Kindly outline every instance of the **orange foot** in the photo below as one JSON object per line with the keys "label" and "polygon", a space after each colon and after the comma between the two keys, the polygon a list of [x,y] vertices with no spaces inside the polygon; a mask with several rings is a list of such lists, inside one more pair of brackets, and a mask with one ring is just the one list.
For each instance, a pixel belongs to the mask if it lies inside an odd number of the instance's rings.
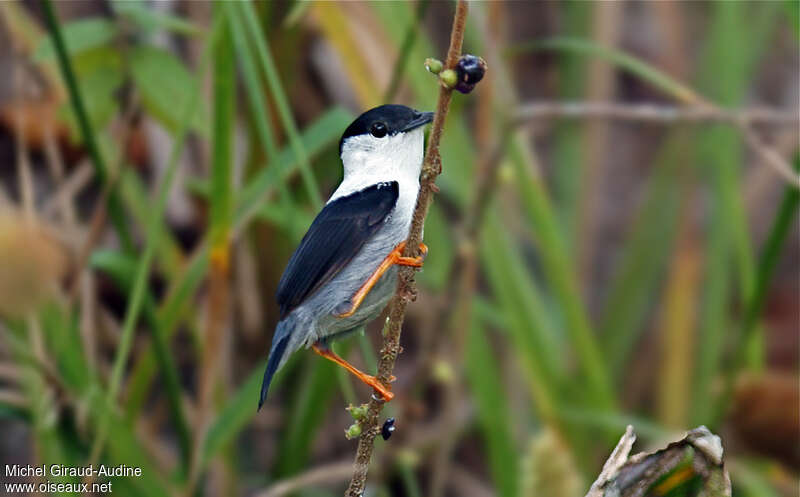
{"label": "orange foot", "polygon": [[391,266],[396,265],[409,266],[419,268],[423,266],[423,263],[428,251],[428,247],[422,242],[419,246],[422,255],[415,257],[405,257],[401,255],[405,247],[406,243],[405,241],[397,245],[384,260],[353,296],[349,301],[339,306],[337,310],[342,307],[341,312],[335,315],[341,318],[352,316],[359,307],[364,299],[378,281]]}
{"label": "orange foot", "polygon": [[[391,391],[391,387],[383,384],[375,377],[362,372],[346,361],[324,345],[318,342],[312,345],[312,350],[319,355],[333,362],[346,369],[364,383],[372,387],[382,398],[385,402],[389,402],[395,397]],[[396,380],[393,375],[389,381],[392,382]]]}

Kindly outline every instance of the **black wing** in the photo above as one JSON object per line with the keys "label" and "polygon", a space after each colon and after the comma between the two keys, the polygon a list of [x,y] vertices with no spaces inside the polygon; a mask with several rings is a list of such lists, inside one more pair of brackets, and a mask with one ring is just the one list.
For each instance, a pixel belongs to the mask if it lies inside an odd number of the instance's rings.
{"label": "black wing", "polygon": [[289,261],[279,283],[276,295],[282,319],[332,278],[345,266],[349,263],[362,247],[377,231],[395,205],[399,194],[398,182],[387,182],[377,184],[328,203],[317,216]]}

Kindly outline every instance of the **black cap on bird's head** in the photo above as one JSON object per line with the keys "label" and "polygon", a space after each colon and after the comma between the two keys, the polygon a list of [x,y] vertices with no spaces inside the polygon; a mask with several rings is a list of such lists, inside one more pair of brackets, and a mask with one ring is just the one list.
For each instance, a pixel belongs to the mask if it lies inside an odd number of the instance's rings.
{"label": "black cap on bird's head", "polygon": [[340,155],[344,142],[351,137],[369,134],[377,138],[396,135],[398,133],[410,131],[431,122],[434,116],[434,112],[421,112],[403,105],[389,104],[376,107],[363,113],[347,127],[343,134],[339,144]]}

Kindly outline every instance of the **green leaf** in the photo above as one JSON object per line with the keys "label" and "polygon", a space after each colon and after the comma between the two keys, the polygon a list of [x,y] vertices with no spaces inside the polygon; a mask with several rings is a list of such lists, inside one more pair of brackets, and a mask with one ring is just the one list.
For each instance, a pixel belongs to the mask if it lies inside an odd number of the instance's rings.
{"label": "green leaf", "polygon": [[[138,46],[130,50],[129,59],[131,74],[136,85],[141,94],[143,103],[147,110],[166,127],[174,133],[179,127],[182,111],[189,103],[190,95],[198,90],[198,81],[178,58],[165,50],[150,46]],[[191,129],[199,132],[205,136],[208,136],[207,115],[200,107],[194,114],[191,123]]]}
{"label": "green leaf", "polygon": [[116,398],[121,388],[123,376],[132,346],[134,332],[141,310],[149,295],[146,291],[147,280],[150,273],[152,261],[160,244],[163,227],[163,221],[168,195],[184,146],[189,126],[193,116],[197,115],[197,107],[199,103],[199,86],[191,86],[181,100],[175,101],[181,105],[177,110],[180,114],[176,124],[176,138],[172,146],[167,166],[159,183],[154,200],[153,211],[148,220],[146,231],[145,245],[140,258],[137,262],[136,274],[132,286],[123,324],[119,345],[117,349],[106,395],[106,414],[102,417],[95,435],[92,451],[92,459],[98,455],[104,444],[112,414],[112,408],[116,403]]}
{"label": "green leaf", "polygon": [[472,319],[467,342],[465,362],[466,375],[475,401],[482,433],[488,448],[488,457],[498,495],[505,497],[514,497],[518,495],[517,487],[518,477],[518,456],[511,428],[515,424],[511,418],[497,362],[491,353],[492,349],[487,339],[485,327],[477,319]]}
{"label": "green leaf", "polygon": [[576,273],[571,261],[551,203],[541,177],[535,175],[524,155],[524,150],[518,143],[513,143],[509,153],[517,175],[518,194],[529,221],[534,227],[536,243],[542,263],[542,268],[565,321],[565,330],[580,366],[585,375],[587,391],[595,405],[610,409],[615,407],[616,401],[605,360],[600,353],[600,348],[597,337],[592,329],[584,302],[582,301]]}
{"label": "green leaf", "polygon": [[630,353],[644,329],[645,320],[657,301],[657,293],[664,275],[669,253],[676,235],[677,215],[682,198],[676,172],[688,162],[686,136],[673,135],[662,148],[660,154],[655,160],[654,170],[645,189],[644,199],[621,251],[600,317],[599,335],[603,337],[601,342],[609,367],[617,379],[623,374]]}
{"label": "green leaf", "polygon": [[[271,162],[269,166],[262,169],[250,179],[247,185],[242,188],[237,200],[236,222],[237,228],[257,210],[261,202],[278,188],[281,182],[285,182],[290,176],[298,171],[298,157],[290,147],[285,147],[278,155],[277,159]],[[348,126],[354,117],[350,112],[338,107],[334,107],[305,129],[300,136],[300,140],[305,151],[311,157],[321,152],[324,147],[336,142],[341,134],[342,130]]]}
{"label": "green leaf", "polygon": [[[78,78],[78,84],[82,94],[88,116],[94,129],[99,130],[103,129],[117,112],[119,105],[116,93],[124,80],[122,59],[118,51],[111,47],[102,47],[87,51],[73,57],[73,65]],[[67,104],[60,112],[68,125],[74,140],[78,141],[80,135],[78,123]]]}
{"label": "green leaf", "polygon": [[[80,134],[92,160],[96,175],[100,182],[107,185],[109,178],[109,171],[105,160],[98,145],[98,139],[87,113],[83,96],[70,58],[67,52],[66,44],[63,33],[51,0],[43,0],[42,5],[44,13],[45,22],[52,38],[57,56],[60,72],[65,82],[76,119],[79,124]],[[116,190],[112,188],[108,197],[108,209],[110,218],[120,238],[123,248],[127,251],[132,251],[133,241],[124,217],[124,213]]]}
{"label": "green leaf", "polygon": [[89,369],[83,345],[77,317],[71,317],[57,305],[47,305],[40,314],[41,329],[60,378],[65,385],[77,394],[84,394],[94,374]]}
{"label": "green leaf", "polygon": [[[257,414],[256,408],[261,386],[263,375],[266,365],[266,360],[251,371],[234,395],[228,397],[209,428],[203,447],[203,461],[208,462],[238,435]],[[296,355],[289,358],[286,365],[275,376],[271,384],[271,391],[276,391],[283,382],[287,372],[293,369],[302,356]]]}
{"label": "green leaf", "polygon": [[[281,456],[277,461],[274,473],[279,476],[287,476],[292,475],[306,466],[313,442],[323,424],[319,422],[321,414],[327,412],[327,405],[336,391],[337,377],[335,370],[339,367],[327,360],[306,353],[305,374],[302,381],[295,390],[296,395],[286,419],[290,421],[284,430],[278,451]],[[350,345],[348,341],[340,346],[339,354],[346,358],[346,351]]]}
{"label": "green leaf", "polygon": [[151,32],[158,29],[162,29],[180,34],[194,36],[203,34],[205,32],[197,26],[179,17],[150,8],[143,2],[131,0],[115,0],[112,4],[115,13],[128,18],[136,24],[138,28],[146,32]]}
{"label": "green leaf", "polygon": [[304,148],[297,125],[291,110],[287,95],[279,78],[277,68],[273,59],[267,39],[258,23],[258,18],[252,5],[246,2],[228,4],[230,19],[238,30],[249,30],[250,36],[255,46],[272,99],[277,108],[280,119],[287,134],[292,151],[296,155],[300,168],[301,175],[306,191],[315,207],[320,207],[323,203],[319,192],[319,188],[311,167],[309,154]]}
{"label": "green leaf", "polygon": [[[148,294],[145,298],[143,311],[151,333],[152,342],[163,378],[165,390],[170,407],[170,411],[178,436],[184,463],[189,460],[190,440],[188,425],[183,410],[179,376],[175,363],[170,352],[161,321],[157,318],[155,303],[152,296]],[[115,251],[107,250],[98,250],[93,253],[89,260],[90,267],[98,269],[111,277],[122,291],[129,293],[133,285],[136,272],[136,261],[130,257]]]}
{"label": "green leaf", "polygon": [[[222,23],[220,33],[214,46],[213,81],[213,105],[211,163],[210,176],[210,219],[209,234],[212,250],[223,250],[227,254],[234,201],[233,188],[233,143],[235,92],[235,71],[233,45],[231,37],[231,27],[226,23]],[[221,7],[214,15],[225,16]]]}
{"label": "green leaf", "polygon": [[[86,51],[106,45],[113,39],[117,31],[116,27],[112,21],[104,18],[88,18],[75,21],[62,25],[62,32],[66,46],[67,52],[71,57]],[[54,60],[56,53],[51,37],[45,37],[37,46],[33,55],[34,61]]]}
{"label": "green leaf", "polygon": [[548,320],[541,294],[531,278],[517,249],[510,239],[509,235],[500,229],[501,223],[497,212],[491,212],[487,217],[481,237],[481,261],[491,288],[498,302],[497,308],[504,317],[521,364],[525,367],[537,413],[543,418],[550,420],[559,402],[558,395],[563,373],[561,359],[564,355],[554,338],[552,323]]}

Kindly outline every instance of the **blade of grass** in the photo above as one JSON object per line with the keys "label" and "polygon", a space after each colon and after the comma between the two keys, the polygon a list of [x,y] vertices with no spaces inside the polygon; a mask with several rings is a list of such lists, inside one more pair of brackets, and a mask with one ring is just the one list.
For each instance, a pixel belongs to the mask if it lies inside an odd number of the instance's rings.
{"label": "blade of grass", "polygon": [[41,332],[53,365],[64,387],[71,390],[77,395],[85,395],[88,387],[92,385],[96,378],[96,372],[91,369],[87,360],[80,335],[79,319],[75,316],[64,312],[60,306],[51,304],[43,307],[40,311],[37,319],[40,324]]}
{"label": "blade of grass", "polygon": [[[584,138],[584,124],[576,122],[559,122],[554,132],[553,187],[554,202],[558,205],[558,214],[567,244],[574,256],[576,249],[574,245],[579,224],[578,209],[582,170],[581,165],[585,163],[583,150]],[[559,60],[559,89],[562,98],[574,100],[584,96],[586,87],[587,65],[583,58],[571,53],[565,53]],[[561,14],[564,18],[564,31],[571,36],[586,37],[590,30],[590,20],[594,7],[592,3],[580,1],[568,1],[559,4]]]}
{"label": "blade of grass", "polygon": [[[243,188],[237,199],[236,222],[237,227],[242,227],[247,220],[258,210],[258,205],[278,189],[280,184],[288,180],[290,176],[298,171],[300,162],[298,157],[291,147],[281,151],[272,165],[261,169],[249,181]],[[303,149],[312,157],[320,153],[322,149],[337,141],[342,132],[350,123],[354,117],[350,112],[335,106],[306,128],[300,136]]]}
{"label": "blade of grass", "polygon": [[599,429],[617,433],[625,431],[626,427],[630,425],[635,426],[637,436],[647,437],[653,440],[663,440],[671,438],[675,433],[663,426],[654,422],[648,418],[629,414],[617,413],[602,413],[594,411],[588,411],[580,406],[564,405],[558,412],[558,416],[575,426],[583,427],[595,431]]}
{"label": "blade of grass", "polygon": [[[122,174],[119,185],[122,201],[133,220],[140,226],[146,226],[152,207],[146,188],[137,172],[131,169],[126,169]],[[169,278],[174,278],[182,263],[183,254],[173,233],[164,224],[162,228],[161,241],[158,253],[158,266]]]}
{"label": "blade of grass", "polygon": [[318,2],[313,4],[316,20],[325,38],[339,55],[346,73],[351,76],[349,80],[360,105],[367,109],[379,105],[381,101],[381,97],[374,80],[371,76],[372,69],[360,52],[360,45],[359,40],[352,36],[347,14],[343,10],[343,5],[336,2]]}
{"label": "blade of grass", "polygon": [[[147,294],[143,306],[144,317],[151,331],[152,345],[159,368],[163,377],[165,390],[171,416],[178,439],[183,470],[188,462],[190,446],[190,438],[188,425],[183,409],[179,376],[169,348],[161,322],[156,313],[156,305],[151,295]],[[106,250],[100,250],[93,253],[89,262],[90,266],[108,274],[123,291],[130,292],[136,271],[136,265],[135,260],[117,252]],[[132,421],[137,418],[130,416],[135,413],[128,411],[128,419]]]}
{"label": "blade of grass", "polygon": [[730,458],[726,464],[729,468],[733,482],[738,491],[745,497],[779,497],[784,494],[778,491],[770,484],[769,480],[770,468],[759,467],[765,464],[759,464],[759,461],[743,460],[739,458]]}
{"label": "blade of grass", "polygon": [[524,269],[526,265],[508,235],[500,229],[499,215],[491,213],[487,218],[481,238],[481,259],[494,295],[498,300],[500,313],[504,316],[508,324],[508,330],[513,338],[522,363],[527,366],[537,409],[544,419],[552,420],[552,415],[559,402],[556,394],[563,379],[564,366],[561,360],[564,355],[554,335],[552,322],[547,319],[548,314],[542,300],[542,296]]}
{"label": "blade of grass", "polygon": [[677,181],[680,176],[678,169],[688,162],[686,136],[675,134],[667,139],[654,163],[654,169],[646,187],[643,202],[625,243],[613,280],[602,308],[599,328],[605,357],[615,378],[620,379],[631,351],[655,302],[661,279],[665,270],[669,252],[674,243],[681,196]]}
{"label": "blade of grass", "polygon": [[[139,437],[129,422],[120,416],[121,415],[112,409],[110,417],[111,424],[114,428],[113,436],[109,436],[104,453],[104,458],[110,465],[124,465],[142,468],[143,476],[138,478],[120,477],[112,480],[114,491],[118,492],[123,495],[130,495],[166,497],[172,495],[163,479],[163,468],[157,468],[154,462],[153,457],[143,446]],[[96,390],[97,394],[88,398],[90,412],[100,416],[105,415],[107,408],[107,402],[98,385]],[[99,419],[93,418],[94,422],[101,422],[103,418]]]}
{"label": "blade of grass", "polygon": [[704,100],[692,89],[663,72],[635,57],[620,51],[611,49],[597,45],[590,40],[586,40],[574,38],[558,37],[546,40],[523,43],[509,48],[506,53],[511,56],[530,51],[558,51],[587,56],[599,57],[605,59],[632,74],[649,82],[669,95],[685,103],[698,103]]}
{"label": "blade of grass", "polygon": [[[760,255],[757,269],[755,290],[747,306],[739,344],[746,344],[756,328],[757,322],[762,313],[766,300],[768,287],[773,276],[783,247],[792,228],[796,225],[795,221],[800,203],[800,191],[790,185],[784,188],[783,196]],[[800,154],[796,154],[793,163],[795,171],[800,171]],[[742,363],[741,358],[738,363]]]}
{"label": "blade of grass", "polygon": [[[748,225],[742,200],[740,171],[743,159],[741,138],[732,129],[719,125],[710,128],[699,139],[700,162],[706,166],[711,183],[711,213],[712,225],[709,231],[705,293],[703,299],[699,354],[694,377],[693,421],[706,424],[715,406],[707,400],[714,397],[712,387],[714,379],[720,371],[734,293],[731,288],[731,259],[735,260],[738,268],[741,298],[748,301],[753,291],[755,269]],[[779,10],[779,4],[767,5],[751,13],[748,5],[719,3],[714,7],[708,42],[703,55],[703,70],[698,83],[703,91],[724,106],[738,105],[745,96],[752,76],[752,70]]]}
{"label": "blade of grass", "polygon": [[[203,449],[203,465],[207,464],[215,455],[232,442],[235,438],[250,422],[257,415],[257,411],[253,408],[254,400],[258,398],[266,362],[265,361],[251,371],[236,393],[228,398],[208,430]],[[275,377],[272,382],[272,388],[276,391],[290,373],[304,362],[302,356],[296,355],[290,358],[287,363]]]}
{"label": "blade of grass", "polygon": [[238,58],[243,78],[258,133],[263,145],[266,149],[267,163],[272,163],[277,158],[278,152],[275,137],[268,118],[268,107],[261,91],[261,83],[256,66],[256,59],[247,41],[239,18],[235,15],[233,7],[229,3],[228,10],[228,21],[231,27],[236,50],[240,54]]}
{"label": "blade of grass", "polygon": [[[48,387],[47,382],[36,367],[23,367],[21,372],[20,387],[27,399],[32,423],[31,428],[31,433],[37,452],[38,463],[51,464],[62,464],[71,462],[59,432],[59,425],[53,422],[54,416],[53,393]],[[43,343],[41,331],[37,317],[32,316],[27,319],[27,326],[22,326],[22,330],[7,329],[8,334],[14,333],[15,337],[26,347],[25,353],[33,353],[38,360],[43,360]],[[76,478],[59,478],[59,482],[77,482]],[[22,362],[18,351],[12,351],[18,362]]]}
{"label": "blade of grass", "polygon": [[512,160],[518,180],[519,196],[527,215],[535,230],[536,241],[544,272],[552,291],[557,299],[565,320],[567,334],[579,360],[580,367],[586,376],[586,381],[589,395],[596,406],[605,409],[613,409],[616,403],[609,376],[604,360],[601,356],[599,346],[591,328],[580,294],[575,275],[571,269],[567,250],[541,178],[535,175],[524,158],[524,154],[514,141],[509,155]]}
{"label": "blade of grass", "polygon": [[[207,269],[207,257],[202,259],[205,264],[198,264],[194,259],[185,271],[176,270],[179,284],[171,289],[162,305],[156,312],[156,318],[160,325],[165,341],[169,342],[174,335],[180,322],[187,317],[195,317],[190,301],[196,290],[204,280]],[[127,386],[127,396],[125,408],[128,417],[134,419],[143,408],[150,390],[150,386],[157,370],[158,360],[152,344],[148,344],[142,351],[137,362],[133,367]]]}
{"label": "blade of grass", "polygon": [[123,324],[120,341],[110,376],[106,398],[106,413],[102,416],[94,440],[90,460],[95,462],[102,451],[110,421],[112,407],[119,392],[125,367],[132,344],[134,331],[145,296],[146,286],[152,260],[160,242],[161,228],[168,195],[180,158],[188,129],[199,99],[199,85],[192,89],[191,95],[187,99],[187,108],[183,110],[183,117],[172,148],[169,161],[156,194],[156,202],[148,223],[145,246],[139,262]]}
{"label": "blade of grass", "polygon": [[692,388],[691,373],[694,360],[695,339],[694,333],[702,263],[702,254],[694,238],[694,231],[688,211],[695,204],[690,200],[682,207],[681,220],[681,235],[673,254],[668,280],[665,286],[662,306],[659,312],[659,366],[657,402],[656,413],[660,422],[666,426],[680,429],[688,427]]}
{"label": "blade of grass", "polygon": [[[281,454],[273,470],[273,474],[277,477],[292,475],[303,468],[307,463],[313,441],[322,426],[318,421],[320,413],[326,412],[328,404],[336,390],[337,377],[335,371],[336,367],[332,362],[306,354],[304,367],[305,373],[301,383],[295,389],[295,396],[287,417],[290,421],[283,433],[277,453]],[[341,345],[340,354],[346,356],[350,343],[346,342]],[[254,411],[253,402],[254,396],[251,400],[250,408]]]}
{"label": "blade of grass", "polygon": [[383,97],[383,103],[392,103],[399,89],[401,80],[405,74],[409,56],[419,34],[419,28],[422,24],[431,0],[420,0],[417,2],[414,19],[407,26],[406,33],[400,46],[398,56],[393,67],[392,74],[389,85]]}
{"label": "blade of grass", "polygon": [[[795,224],[795,220],[800,202],[800,192],[792,186],[787,185],[759,259],[755,290],[750,300],[746,305],[745,315],[739,332],[733,342],[737,346],[732,363],[728,369],[723,391],[713,408],[708,408],[701,413],[712,416],[710,424],[718,424],[723,420],[733,395],[733,388],[737,373],[746,365],[747,351],[745,346],[755,332],[758,320],[763,310],[766,299],[768,287],[777,264],[781,249],[785,244],[787,236]],[[793,163],[794,170],[800,171],[800,154],[796,153]]]}
{"label": "blade of grass", "polygon": [[108,209],[110,217],[124,249],[131,253],[133,249],[133,241],[128,229],[121,203],[115,188],[109,182],[109,172],[101,153],[92,128],[73,68],[68,55],[60,25],[53,8],[52,0],[43,0],[42,4],[45,20],[56,50],[60,70],[64,79],[79,126],[83,141],[88,151],[95,169],[95,173],[100,183],[111,190],[108,197]]}
{"label": "blade of grass", "polygon": [[195,489],[201,474],[204,441],[213,415],[213,394],[218,383],[223,334],[228,324],[230,309],[230,294],[229,279],[233,216],[235,204],[234,196],[233,137],[235,122],[235,68],[233,43],[227,5],[214,3],[213,16],[221,23],[220,35],[213,46],[213,82],[212,87],[213,115],[210,172],[209,223],[208,230],[209,252],[208,297],[205,311],[206,316],[198,385],[198,402],[195,420],[195,438],[187,488],[189,493]]}
{"label": "blade of grass", "polygon": [[514,424],[511,418],[497,364],[491,352],[491,347],[487,340],[486,329],[478,320],[472,319],[466,348],[465,371],[476,405],[482,433],[487,445],[489,461],[495,486],[498,490],[498,495],[502,497],[514,497],[518,495],[518,456],[511,428]]}
{"label": "blade of grass", "polygon": [[[719,187],[719,192],[726,211],[726,218],[730,221],[732,252],[738,271],[739,294],[737,299],[744,302],[750,301],[756,289],[756,264],[751,235],[743,198],[741,167],[736,167],[743,162],[743,155],[740,151],[739,161],[726,161],[727,167],[722,168]],[[741,56],[731,70],[732,76],[726,83],[727,88],[719,95],[715,92],[710,94],[724,105],[740,105],[746,96],[758,63],[762,58],[767,42],[773,34],[781,10],[779,5],[766,5],[751,16],[747,11],[742,13],[737,26],[743,29],[747,26],[748,39],[741,37],[736,40],[741,43]],[[751,340],[740,345],[747,350],[748,367],[754,370],[762,369],[765,360],[764,329],[760,327],[755,330]],[[721,53],[734,42],[730,34],[722,32],[720,44],[713,53],[708,55],[710,60]],[[723,85],[719,80],[709,75],[707,83],[716,86]],[[729,138],[739,144],[741,140],[737,138]]]}
{"label": "blade of grass", "polygon": [[[250,101],[251,113],[255,123],[255,127],[259,137],[266,150],[268,164],[274,165],[278,156],[278,152],[273,131],[269,122],[268,107],[261,91],[262,83],[258,75],[256,57],[246,39],[242,27],[236,22],[238,18],[233,10],[232,4],[228,4],[228,18],[237,53],[240,54],[239,60],[247,95]],[[298,209],[292,203],[286,182],[280,181],[279,186],[279,200],[285,212],[287,223],[292,227],[295,223],[295,213]]]}
{"label": "blade of grass", "polygon": [[[276,105],[284,128],[289,138],[290,145],[297,158],[306,191],[315,208],[319,208],[323,203],[316,180],[311,169],[309,156],[303,145],[297,126],[291,113],[291,109],[286,95],[278,76],[278,72],[273,59],[266,39],[258,23],[258,18],[250,2],[241,2],[228,5],[232,12],[232,17],[238,29],[249,32],[252,41],[255,45],[272,98]],[[237,5],[239,8],[238,15],[235,14]]]}

